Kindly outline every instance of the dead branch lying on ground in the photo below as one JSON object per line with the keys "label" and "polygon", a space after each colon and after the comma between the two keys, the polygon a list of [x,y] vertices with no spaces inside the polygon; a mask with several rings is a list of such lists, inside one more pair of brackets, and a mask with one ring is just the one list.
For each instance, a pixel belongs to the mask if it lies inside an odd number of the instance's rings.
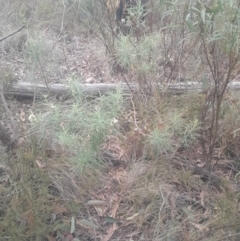
{"label": "dead branch lying on ground", "polygon": [[[44,96],[42,95],[47,95],[59,97],[65,97],[63,98],[71,97],[71,90],[69,85],[65,84],[49,84],[49,89],[43,84],[34,84],[26,82],[22,82],[24,83],[19,83],[15,84],[5,92],[5,95],[9,95],[23,97],[34,97],[38,98]],[[118,88],[122,89],[123,95],[128,97],[132,93],[138,91],[139,87],[135,84],[108,84],[106,83],[102,84],[96,83],[98,84],[79,84],[78,87],[85,95],[90,96],[96,96],[103,95],[110,92],[115,92]],[[200,92],[198,93],[204,92],[203,88],[201,83],[195,82],[186,82],[182,83],[177,83],[173,84],[165,85],[160,84],[157,86],[162,92],[172,94],[183,94],[189,92]],[[240,90],[240,82],[233,82],[228,86],[229,90],[238,91]],[[151,88],[155,88],[154,84]]]}

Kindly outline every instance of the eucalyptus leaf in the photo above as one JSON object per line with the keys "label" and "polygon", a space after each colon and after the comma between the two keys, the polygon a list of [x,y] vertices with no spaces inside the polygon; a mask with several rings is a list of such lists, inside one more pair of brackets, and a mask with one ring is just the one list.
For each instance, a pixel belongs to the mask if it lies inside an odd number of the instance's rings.
{"label": "eucalyptus leaf", "polygon": [[80,221],[83,225],[93,228],[97,229],[99,227],[97,225],[85,219],[81,219]]}
{"label": "eucalyptus leaf", "polygon": [[71,222],[71,227],[70,234],[74,233],[75,231],[75,217],[72,217]]}
{"label": "eucalyptus leaf", "polygon": [[91,200],[87,202],[87,205],[102,205],[108,203],[106,201],[98,200]]}
{"label": "eucalyptus leaf", "polygon": [[201,12],[201,17],[204,24],[205,22],[205,17],[206,13],[205,9],[202,9]]}
{"label": "eucalyptus leaf", "polygon": [[104,221],[108,223],[120,223],[120,221],[114,218],[107,216],[102,218],[104,219]]}

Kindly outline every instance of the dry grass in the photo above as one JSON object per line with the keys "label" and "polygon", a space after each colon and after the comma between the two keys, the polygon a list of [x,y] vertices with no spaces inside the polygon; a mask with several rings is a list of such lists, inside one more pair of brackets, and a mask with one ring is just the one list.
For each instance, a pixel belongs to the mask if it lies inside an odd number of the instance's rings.
{"label": "dry grass", "polygon": [[[193,32],[187,34],[188,29],[182,15],[196,5],[189,5],[189,1],[177,2],[175,7],[169,3],[155,0],[148,1],[151,7],[146,22],[141,23],[142,31],[131,31],[127,36],[117,33],[113,14],[108,12],[104,0],[72,1],[65,1],[65,5],[59,1],[0,1],[1,38],[25,24],[25,29],[13,37],[1,42],[1,63],[8,63],[6,68],[0,69],[6,81],[18,71],[18,77],[22,82],[26,76],[36,82],[40,81],[47,83],[68,78],[70,84],[74,87],[74,81],[83,82],[83,77],[98,78],[120,78],[124,81],[136,81],[143,87],[141,92],[124,101],[120,92],[93,100],[87,102],[81,91],[74,89],[73,98],[65,102],[47,98],[20,107],[20,116],[15,116],[22,128],[25,144],[11,157],[3,155],[0,167],[0,236],[9,240],[40,241],[67,240],[73,238],[72,233],[80,240],[113,240],[195,241],[238,240],[240,218],[238,214],[239,206],[238,196],[239,168],[239,112],[240,100],[237,93],[225,93],[219,116],[219,129],[214,149],[212,174],[220,178],[218,183],[203,173],[195,173],[193,166],[204,168],[205,162],[201,141],[203,107],[207,105],[210,95],[191,93],[181,96],[160,93],[152,87],[159,82],[165,84],[178,81],[182,78],[198,81],[210,73],[198,36]],[[209,143],[209,129],[212,122],[212,110],[208,109],[204,125],[206,132],[205,143]],[[195,12],[190,20],[195,21],[197,17]]]}
{"label": "dry grass", "polygon": [[[196,139],[191,140],[187,146],[181,145],[179,139],[184,134],[182,126],[186,126],[186,117],[183,124],[169,120],[169,116],[178,116],[175,109],[172,113],[167,111],[174,103],[161,101],[161,106],[153,105],[155,100],[150,99],[144,105],[153,107],[146,110],[138,101],[133,112],[132,103],[125,107],[130,110],[127,115],[123,110],[121,117],[125,117],[116,126],[122,132],[114,137],[110,135],[102,150],[110,155],[100,157],[103,162],[102,167],[96,169],[86,168],[82,174],[76,171],[76,166],[69,158],[70,153],[65,150],[60,151],[60,145],[55,151],[42,143],[39,147],[30,145],[27,149],[20,151],[16,160],[8,160],[8,164],[3,170],[7,174],[6,183],[1,185],[2,203],[3,207],[1,217],[5,225],[1,228],[2,236],[7,237],[11,231],[11,240],[18,240],[20,235],[24,235],[24,240],[44,240],[44,237],[57,236],[63,232],[69,232],[71,215],[76,216],[77,222],[75,233],[79,239],[96,239],[96,234],[103,238],[104,234],[101,229],[111,232],[111,222],[106,226],[103,221],[103,217],[111,216],[117,209],[117,214],[113,217],[121,221],[112,235],[111,240],[125,239],[131,237],[135,240],[166,240],[171,238],[181,240],[217,240],[226,235],[230,236],[236,234],[239,218],[236,214],[238,207],[238,196],[221,186],[212,185],[201,176],[192,174],[184,164],[186,159],[191,163],[202,163],[199,144]],[[155,127],[170,131],[179,130],[175,135],[169,135],[170,139],[164,140],[173,143],[171,151],[153,148],[150,141],[152,131]],[[237,172],[231,174],[231,168],[221,167],[220,162],[216,174],[229,175],[232,180]],[[134,138],[135,146],[140,145],[145,151],[139,153],[133,148],[129,150],[129,145],[125,145],[128,138]],[[91,231],[91,227],[84,225],[79,221],[84,218],[102,228],[96,230],[95,234]],[[107,206],[87,205],[88,200],[107,200]],[[179,113],[188,113],[190,102],[184,97],[183,101],[189,105],[184,104],[178,109]],[[129,122],[129,128],[121,129],[125,122]],[[3,211],[8,204],[7,212]],[[190,116],[189,121],[196,117]],[[36,144],[38,139],[31,142]],[[148,123],[147,130],[144,123]],[[136,126],[140,129],[137,133]],[[179,104],[182,98],[178,98]],[[58,215],[54,218],[50,215]],[[196,111],[192,112],[197,116]]]}

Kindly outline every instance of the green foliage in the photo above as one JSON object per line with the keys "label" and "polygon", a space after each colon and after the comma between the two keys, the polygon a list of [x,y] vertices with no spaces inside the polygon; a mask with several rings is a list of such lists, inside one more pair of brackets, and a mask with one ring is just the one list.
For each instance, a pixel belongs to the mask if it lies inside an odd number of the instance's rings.
{"label": "green foliage", "polygon": [[167,152],[172,151],[173,151],[173,141],[171,137],[172,137],[171,133],[170,133],[167,131],[162,131],[155,129],[151,132],[149,140],[149,144],[153,147],[154,151],[157,155],[160,154],[167,154]]}
{"label": "green foliage", "polygon": [[[205,103],[202,108],[202,115],[201,119],[202,125],[202,146],[204,151],[204,155],[209,167],[213,158],[214,150],[220,136],[219,129],[221,129],[221,125],[220,121],[223,114],[222,104],[228,85],[235,77],[239,75],[239,62],[240,58],[239,51],[239,40],[240,34],[239,29],[240,19],[240,15],[237,9],[239,5],[236,1],[212,1],[207,5],[202,1],[198,1],[197,3],[189,4],[185,20],[189,31],[188,36],[199,43],[199,51],[201,54],[201,68],[209,71],[211,75],[207,80],[206,73],[202,72],[200,79],[202,79],[203,87],[205,91]],[[210,132],[206,131],[207,128]]]}
{"label": "green foliage", "polygon": [[151,131],[150,136],[148,140],[154,151],[157,155],[172,154],[180,146],[184,147],[188,147],[193,141],[197,139],[200,128],[200,122],[196,119],[186,121],[186,119],[182,118],[180,113],[174,112],[165,116],[164,122],[168,124],[164,125],[163,124],[163,128],[155,128]]}
{"label": "green foliage", "polygon": [[27,41],[26,46],[28,54],[29,62],[29,63],[33,63],[38,64],[41,59],[46,56],[46,54],[51,50],[48,48],[46,48],[46,42],[44,41],[43,40],[41,36],[37,36],[36,34],[35,38],[31,38],[31,36]]}
{"label": "green foliage", "polygon": [[56,65],[61,56],[56,48],[54,48],[54,44],[53,39],[49,38],[49,37],[46,33],[46,36],[43,32],[41,35],[35,33],[31,35],[29,35],[27,40],[25,44],[24,51],[24,57],[27,64],[33,67],[37,67],[41,69],[42,65],[47,63],[48,65],[48,70],[50,64],[52,65]]}
{"label": "green foliage", "polygon": [[200,124],[198,120],[196,118],[185,125],[183,129],[182,142],[180,142],[184,147],[188,147],[190,143],[198,138],[196,137],[199,137],[198,131],[200,130]]}
{"label": "green foliage", "polygon": [[[206,6],[200,1],[194,6],[189,6],[189,12],[186,16],[186,22],[189,27],[191,33],[197,32],[198,34],[202,34],[202,37],[204,37],[206,42],[209,46],[213,46],[213,44],[217,44],[223,54],[228,54],[235,49],[237,50],[238,46],[239,38],[239,30],[238,32],[239,24],[239,13],[235,10],[236,4],[234,1],[215,1],[210,5]],[[194,16],[192,18],[189,16]]]}
{"label": "green foliage", "polygon": [[66,154],[75,166],[78,171],[83,172],[85,167],[91,167],[100,165],[97,155],[100,146],[104,141],[107,135],[114,131],[114,126],[112,125],[113,119],[117,117],[122,105],[122,97],[120,89],[116,94],[110,94],[107,96],[103,96],[91,101],[84,101],[79,91],[76,95],[74,99],[67,104],[60,105],[52,104],[48,104],[48,112],[46,116],[41,114],[36,116],[37,121],[34,127],[44,132],[42,141],[48,138],[47,135],[52,138],[53,143],[60,145],[65,149]]}
{"label": "green foliage", "polygon": [[137,43],[133,43],[134,40],[128,36],[122,36],[117,43],[116,58],[120,66],[129,71],[136,74],[151,74],[156,73],[156,69],[157,59],[160,53],[159,48],[160,34],[155,36],[147,36],[144,38],[140,39]]}

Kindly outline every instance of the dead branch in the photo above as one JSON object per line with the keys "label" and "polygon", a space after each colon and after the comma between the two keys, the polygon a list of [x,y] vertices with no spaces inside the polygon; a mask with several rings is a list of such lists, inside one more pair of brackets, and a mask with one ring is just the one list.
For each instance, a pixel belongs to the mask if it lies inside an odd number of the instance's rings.
{"label": "dead branch", "polygon": [[22,27],[15,31],[0,39],[0,43],[1,42],[15,34],[19,32],[24,28],[26,27],[24,26],[22,26]]}
{"label": "dead branch", "polygon": [[[65,98],[71,98],[71,88],[66,84],[49,84],[49,89],[43,84],[34,84],[26,82],[20,83],[15,84],[9,88],[5,91],[5,95],[23,97],[33,97],[36,93],[36,98],[40,98],[44,95],[50,96],[54,96],[58,98],[62,97]],[[97,96],[106,94],[110,92],[115,92],[118,88],[122,89],[123,96],[129,96],[133,93],[139,90],[139,86],[135,84],[130,83],[126,84],[108,84],[106,83],[100,84],[79,84],[77,87],[81,90],[84,95],[94,97],[92,96]],[[164,85],[159,84],[151,87],[154,88],[158,88],[160,92],[171,94],[184,94],[190,92],[195,92],[200,93],[204,92],[203,88],[201,83],[195,82],[185,82],[183,83],[179,83]],[[228,89],[232,91],[240,91],[240,82],[233,82],[228,85]]]}

